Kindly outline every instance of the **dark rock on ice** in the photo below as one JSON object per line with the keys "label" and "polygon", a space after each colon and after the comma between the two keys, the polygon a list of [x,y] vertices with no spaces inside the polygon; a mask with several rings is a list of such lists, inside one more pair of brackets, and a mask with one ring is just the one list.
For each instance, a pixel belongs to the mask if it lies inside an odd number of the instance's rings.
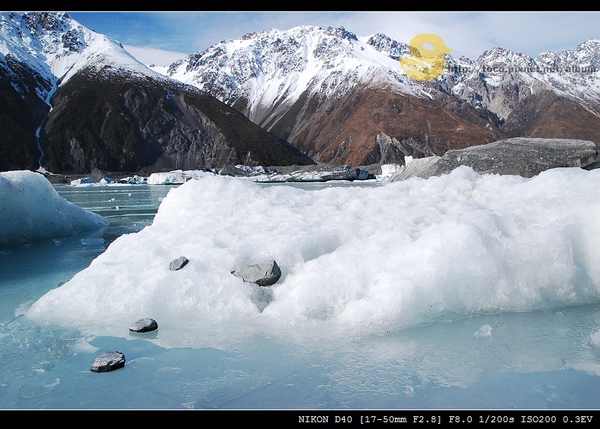
{"label": "dark rock on ice", "polygon": [[175,271],[180,269],[184,267],[189,261],[186,257],[182,256],[170,262],[169,267],[170,271]]}
{"label": "dark rock on ice", "polygon": [[105,352],[98,356],[95,360],[91,367],[91,371],[96,372],[107,372],[121,368],[125,366],[126,359],[124,354],[118,351],[113,351],[111,352]]}
{"label": "dark rock on ice", "polygon": [[219,171],[219,175],[225,176],[246,177],[251,175],[251,172],[246,169],[235,166],[225,166]]}
{"label": "dark rock on ice", "polygon": [[600,153],[595,143],[586,140],[533,138],[516,137],[458,150],[449,150],[441,157],[434,156],[413,161],[399,170],[391,177],[390,181],[398,181],[413,177],[427,178],[433,176],[438,176],[449,173],[456,168],[463,165],[471,167],[475,172],[505,175],[518,175],[529,178],[551,168],[568,167],[577,167],[589,169],[597,167],[600,162]]}
{"label": "dark rock on ice", "polygon": [[281,276],[281,271],[275,260],[271,260],[258,264],[238,267],[236,270],[232,271],[233,275],[240,277],[245,281],[255,283],[260,286],[269,286],[275,284]]}
{"label": "dark rock on ice", "polygon": [[130,325],[129,330],[133,332],[149,332],[158,329],[158,324],[154,319],[148,318],[143,318]]}

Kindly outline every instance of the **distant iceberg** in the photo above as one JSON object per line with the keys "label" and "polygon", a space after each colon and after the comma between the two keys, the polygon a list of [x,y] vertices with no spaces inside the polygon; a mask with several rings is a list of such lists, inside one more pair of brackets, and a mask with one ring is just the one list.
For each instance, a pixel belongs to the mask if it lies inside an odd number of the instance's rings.
{"label": "distant iceberg", "polygon": [[71,235],[86,231],[99,229],[107,226],[108,222],[98,215],[69,202],[59,195],[49,182],[43,175],[30,171],[22,171],[0,172],[0,246],[18,244]]}
{"label": "distant iceberg", "polygon": [[93,184],[95,183],[93,179],[89,177],[82,177],[84,178],[79,178],[71,181],[70,184],[73,186],[86,185]]}
{"label": "distant iceberg", "polygon": [[147,184],[152,185],[175,185],[182,184],[193,178],[199,178],[208,173],[202,170],[189,170],[185,171],[181,170],[174,170],[167,172],[156,172],[151,174],[147,179]]}

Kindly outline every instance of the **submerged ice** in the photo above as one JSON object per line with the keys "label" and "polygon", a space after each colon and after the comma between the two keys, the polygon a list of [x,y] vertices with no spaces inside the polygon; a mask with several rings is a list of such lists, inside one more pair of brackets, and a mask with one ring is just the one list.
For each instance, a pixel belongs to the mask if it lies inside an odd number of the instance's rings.
{"label": "submerged ice", "polygon": [[[262,331],[274,335],[356,335],[380,334],[401,328],[486,314],[543,310],[600,302],[600,265],[598,260],[600,209],[600,170],[553,169],[530,179],[514,176],[482,175],[462,166],[448,175],[368,187],[337,187],[309,190],[288,186],[267,186],[234,178],[208,175],[195,178],[172,190],[162,202],[153,223],[139,232],[118,237],[92,264],[63,285],[45,294],[25,314],[37,322],[56,322],[97,335],[128,336],[127,327],[134,321],[149,316],[162,326],[153,341],[168,347],[201,347],[211,343]],[[230,273],[237,267],[275,259],[283,272],[278,283],[267,288],[248,283]],[[183,255],[190,261],[182,270],[169,271],[169,262]]]}
{"label": "submerged ice", "polygon": [[28,243],[41,240],[72,235],[85,231],[95,230],[107,226],[108,222],[99,215],[85,210],[76,205],[69,202],[58,194],[47,179],[40,174],[25,170],[4,172],[0,172],[0,246]]}

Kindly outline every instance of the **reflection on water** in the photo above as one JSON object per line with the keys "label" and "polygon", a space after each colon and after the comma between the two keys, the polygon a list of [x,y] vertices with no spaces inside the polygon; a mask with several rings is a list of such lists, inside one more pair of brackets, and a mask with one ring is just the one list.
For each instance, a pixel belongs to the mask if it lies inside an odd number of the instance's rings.
{"label": "reflection on water", "polygon": [[54,185],[57,192],[67,200],[87,210],[97,213],[109,221],[110,225],[105,234],[109,241],[113,241],[117,236],[126,233],[136,232],[150,224],[162,200],[174,186],[162,185],[129,185],[87,186]]}

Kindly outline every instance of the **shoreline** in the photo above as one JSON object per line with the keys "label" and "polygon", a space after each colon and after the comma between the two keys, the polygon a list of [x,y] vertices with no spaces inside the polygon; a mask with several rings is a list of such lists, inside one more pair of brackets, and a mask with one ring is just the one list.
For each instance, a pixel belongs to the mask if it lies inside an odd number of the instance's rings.
{"label": "shoreline", "polygon": [[[52,184],[70,184],[74,181],[86,178],[90,178],[95,182],[99,182],[103,179],[110,178],[117,182],[121,180],[136,177],[149,177],[152,173],[164,174],[181,171],[196,171],[209,170],[217,174],[239,177],[248,177],[259,176],[259,173],[249,173],[242,169],[235,166],[226,166],[218,169],[211,169],[199,168],[195,170],[186,170],[176,169],[152,172],[109,172],[96,169],[87,174],[61,173],[54,173],[41,168],[35,171],[45,176]],[[375,164],[357,167],[349,166],[342,166],[322,164],[309,165],[271,166],[265,168],[277,174],[284,176],[296,173],[299,175],[312,173],[317,174],[321,173],[324,174],[344,171],[345,169],[352,170],[359,169],[365,171],[374,176],[382,174],[381,164]],[[260,166],[250,167],[251,168],[260,168]],[[327,181],[328,179],[318,180],[321,181]]]}

